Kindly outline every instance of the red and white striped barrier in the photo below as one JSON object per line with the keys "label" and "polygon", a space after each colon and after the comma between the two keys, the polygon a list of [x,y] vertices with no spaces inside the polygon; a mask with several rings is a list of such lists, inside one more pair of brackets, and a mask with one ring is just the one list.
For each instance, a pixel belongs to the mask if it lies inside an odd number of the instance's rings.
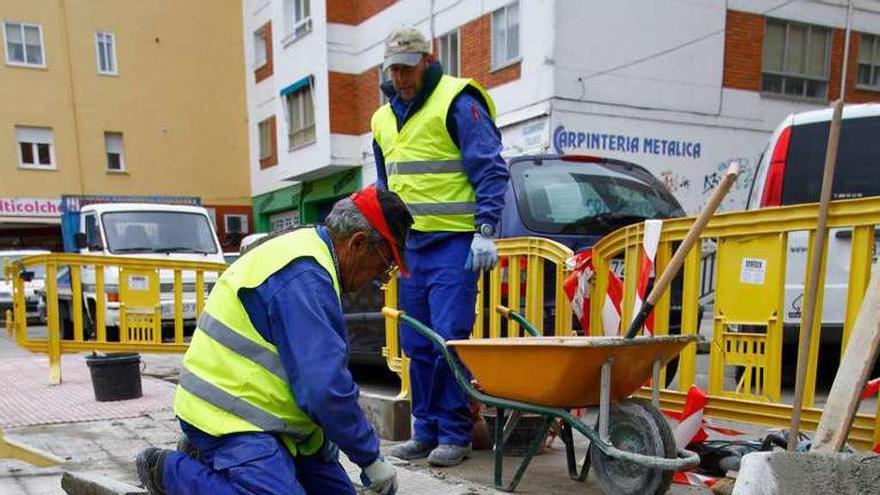
{"label": "red and white striped barrier", "polygon": [[692,472],[676,472],[673,476],[673,483],[709,488],[713,487],[719,480],[719,478],[699,474]]}
{"label": "red and white striped barrier", "polygon": [[[587,334],[589,327],[589,314],[592,280],[595,273],[592,261],[592,254],[590,250],[586,250],[568,259],[566,263],[572,274],[563,282],[563,288],[572,304],[573,311]],[[662,220],[646,220],[640,258],[639,273],[633,316],[637,315],[642,306],[647,291],[647,287],[653,268],[662,228]],[[616,336],[620,334],[623,294],[624,290],[623,283],[613,271],[609,271],[608,287],[602,308],[603,333],[607,336]],[[646,331],[653,334],[653,315],[651,315],[645,325]]]}
{"label": "red and white striped barrier", "polygon": [[[662,228],[662,220],[645,220],[642,241],[640,252],[639,276],[632,315],[633,319],[635,319],[642,307],[647,291],[647,287],[654,268],[655,259]],[[645,332],[653,335],[653,313],[651,313],[645,323]]]}
{"label": "red and white striped barrier", "polygon": [[[867,381],[865,388],[861,397],[861,399],[865,399],[877,395],[880,391],[880,377]],[[873,447],[873,452],[880,453],[880,442]]]}

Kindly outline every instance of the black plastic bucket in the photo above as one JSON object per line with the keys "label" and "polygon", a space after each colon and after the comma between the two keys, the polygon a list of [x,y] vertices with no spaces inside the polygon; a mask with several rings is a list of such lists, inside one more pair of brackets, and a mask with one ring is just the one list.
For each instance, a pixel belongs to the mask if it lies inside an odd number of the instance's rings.
{"label": "black plastic bucket", "polygon": [[[505,456],[511,456],[520,457],[525,456],[534,441],[541,431],[544,423],[544,417],[540,415],[529,413],[524,413],[514,428],[504,445],[503,452]],[[482,412],[489,428],[490,440],[494,447],[495,424],[497,417],[497,412],[494,408],[490,408]],[[534,455],[541,455],[545,449],[541,448]],[[505,417],[509,417],[510,411],[506,411]],[[542,441],[546,439],[546,435],[543,436]]]}
{"label": "black plastic bucket", "polygon": [[96,400],[100,402],[115,401],[138,398],[142,396],[141,372],[140,367],[140,355],[136,353],[109,353],[105,355],[92,354],[86,357],[86,363],[89,368]]}

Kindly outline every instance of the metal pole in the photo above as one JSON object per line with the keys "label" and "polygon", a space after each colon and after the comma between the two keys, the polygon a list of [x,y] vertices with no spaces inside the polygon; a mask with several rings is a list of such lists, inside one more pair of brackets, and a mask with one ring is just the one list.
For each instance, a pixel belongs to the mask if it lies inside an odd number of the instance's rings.
{"label": "metal pole", "polygon": [[848,66],[851,26],[851,21],[853,6],[852,0],[848,0],[846,21],[845,30],[845,39],[842,68],[840,91],[839,99],[845,100],[846,85]]}
{"label": "metal pole", "polygon": [[799,343],[795,392],[791,422],[788,449],[794,451],[798,442],[806,374],[816,302],[818,291],[818,281],[821,262],[824,255],[825,242],[827,231],[827,214],[832,192],[832,187],[841,123],[843,104],[843,99],[841,98],[834,103],[832,120],[830,126],[816,230],[813,241],[808,277],[809,285],[805,292],[806,296]]}

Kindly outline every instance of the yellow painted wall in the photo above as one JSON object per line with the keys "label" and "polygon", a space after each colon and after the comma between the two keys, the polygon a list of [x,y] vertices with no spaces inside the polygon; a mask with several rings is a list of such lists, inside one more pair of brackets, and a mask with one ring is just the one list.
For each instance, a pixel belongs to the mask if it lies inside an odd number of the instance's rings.
{"label": "yellow painted wall", "polygon": [[[47,69],[0,66],[0,196],[55,197],[65,193],[195,195],[208,204],[250,205],[247,132],[240,2],[229,0],[27,0],[0,0],[0,14],[5,20],[42,24]],[[19,170],[15,125],[53,127],[57,171]],[[95,48],[95,32],[101,30],[115,32],[118,76],[98,75]],[[126,174],[107,173],[104,147],[104,131],[123,132]]]}

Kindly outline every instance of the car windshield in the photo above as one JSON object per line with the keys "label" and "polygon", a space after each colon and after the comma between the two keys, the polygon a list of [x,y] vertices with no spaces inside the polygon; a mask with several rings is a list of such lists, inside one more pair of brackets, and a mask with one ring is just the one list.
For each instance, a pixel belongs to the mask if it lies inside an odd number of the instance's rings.
{"label": "car windshield", "polygon": [[123,212],[108,212],[101,216],[110,253],[154,252],[163,253],[175,252],[213,254],[219,251],[207,216],[201,214],[166,211],[125,211]]}
{"label": "car windshield", "polygon": [[[27,254],[8,255],[0,254],[0,280],[5,280],[5,274],[3,268],[6,264],[11,263],[26,256],[30,256]],[[45,279],[45,267],[42,265],[36,265],[27,267],[27,271],[34,273],[34,279]]]}
{"label": "car windshield", "polygon": [[546,234],[604,234],[626,225],[646,219],[675,217],[685,215],[680,206],[655,178],[643,169],[626,163],[601,163],[570,161],[559,159],[517,161],[511,165],[511,177],[521,219],[530,230]]}

